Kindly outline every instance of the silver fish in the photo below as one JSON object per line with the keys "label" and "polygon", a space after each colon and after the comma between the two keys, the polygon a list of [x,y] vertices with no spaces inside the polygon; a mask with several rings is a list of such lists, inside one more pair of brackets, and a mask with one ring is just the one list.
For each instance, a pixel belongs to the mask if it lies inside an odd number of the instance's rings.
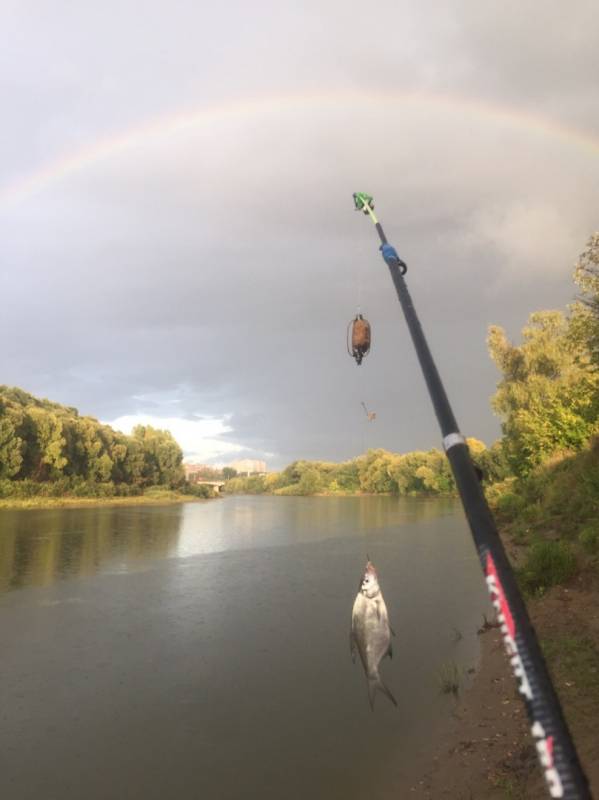
{"label": "silver fish", "polygon": [[377,690],[386,695],[397,707],[397,702],[379,674],[379,664],[386,655],[392,656],[391,636],[393,632],[389,625],[387,608],[379,586],[377,572],[372,563],[368,560],[353,607],[350,634],[350,651],[354,664],[356,648],[358,650],[368,681],[368,689],[371,708],[374,709],[374,698]]}

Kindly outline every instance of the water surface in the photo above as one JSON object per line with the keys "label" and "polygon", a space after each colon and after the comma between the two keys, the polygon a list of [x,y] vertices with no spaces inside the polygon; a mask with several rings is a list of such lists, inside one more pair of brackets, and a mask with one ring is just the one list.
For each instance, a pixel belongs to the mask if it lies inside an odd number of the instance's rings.
{"label": "water surface", "polygon": [[[372,798],[393,796],[412,777],[414,758],[429,746],[431,729],[451,713],[451,701],[438,693],[438,670],[444,662],[455,661],[463,670],[475,665],[478,651],[476,629],[487,606],[482,577],[461,510],[453,501],[402,500],[389,497],[333,498],[234,497],[202,504],[0,512],[0,797],[5,798],[225,798]],[[371,713],[363,671],[349,659],[349,615],[367,552],[377,566],[396,636],[393,661],[386,660],[382,670],[398,701],[397,710],[381,695]]]}

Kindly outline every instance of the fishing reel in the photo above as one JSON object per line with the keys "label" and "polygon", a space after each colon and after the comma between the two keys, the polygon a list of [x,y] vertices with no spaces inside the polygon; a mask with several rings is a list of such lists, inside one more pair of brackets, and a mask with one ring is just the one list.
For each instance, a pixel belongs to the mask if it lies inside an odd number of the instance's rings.
{"label": "fishing reel", "polygon": [[353,193],[353,197],[355,206],[355,210],[361,211],[365,214],[368,215],[373,208],[374,210],[374,202],[373,197],[363,192]]}

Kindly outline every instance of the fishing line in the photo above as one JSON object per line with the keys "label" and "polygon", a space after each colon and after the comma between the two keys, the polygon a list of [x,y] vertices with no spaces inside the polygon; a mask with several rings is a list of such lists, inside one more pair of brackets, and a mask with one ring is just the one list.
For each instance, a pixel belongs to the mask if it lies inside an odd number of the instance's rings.
{"label": "fishing line", "polygon": [[550,797],[568,800],[590,800],[591,794],[554,688],[524,602],[478,478],[464,438],[460,432],[440,377],[430,351],[405,281],[407,266],[387,240],[382,227],[375,216],[373,198],[365,193],[354,193],[355,209],[371,217],[381,241],[380,250],[387,265],[401,305],[443,437],[443,446],[452,469],[485,577],[491,600],[497,612],[507,654],[528,714],[537,753]]}
{"label": "fishing line", "polygon": [[[355,297],[358,300],[354,319],[350,320],[347,326],[346,339],[348,354],[353,357],[359,366],[362,362],[363,358],[370,350],[370,335],[369,326],[366,322],[368,329],[368,345],[365,349],[361,347],[356,350],[356,338],[355,334],[356,326],[362,324],[357,321],[363,319],[362,309],[363,293],[363,274],[361,269],[355,271],[353,280]],[[353,410],[357,417],[357,431],[356,438],[358,442],[358,456],[365,454],[367,449],[368,427],[367,423],[370,419],[364,403],[366,384],[365,376],[358,378],[358,393],[354,398]],[[360,406],[363,406],[366,412],[366,420],[360,417]]]}

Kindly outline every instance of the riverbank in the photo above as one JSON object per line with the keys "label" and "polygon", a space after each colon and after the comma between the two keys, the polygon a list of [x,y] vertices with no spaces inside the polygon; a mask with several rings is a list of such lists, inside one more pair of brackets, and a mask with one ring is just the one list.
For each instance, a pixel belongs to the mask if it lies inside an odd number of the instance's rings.
{"label": "riverbank", "polygon": [[45,509],[67,507],[79,508],[94,507],[153,505],[206,502],[208,498],[199,498],[191,495],[169,490],[154,490],[144,494],[128,496],[96,497],[79,497],[68,495],[57,497],[48,497],[36,496],[27,498],[19,497],[8,497],[0,498],[0,509],[20,510],[35,509]]}
{"label": "riverbank", "polygon": [[[496,627],[481,633],[481,659],[472,685],[458,701],[451,721],[429,765],[410,788],[410,797],[490,800],[539,798],[547,796],[531,739],[525,709],[516,690],[516,684],[507,663],[501,635]],[[544,650],[551,674],[593,794],[599,797],[599,736],[596,729],[599,716],[599,575],[590,569],[563,586],[555,586],[544,595],[528,602],[530,615]]]}

